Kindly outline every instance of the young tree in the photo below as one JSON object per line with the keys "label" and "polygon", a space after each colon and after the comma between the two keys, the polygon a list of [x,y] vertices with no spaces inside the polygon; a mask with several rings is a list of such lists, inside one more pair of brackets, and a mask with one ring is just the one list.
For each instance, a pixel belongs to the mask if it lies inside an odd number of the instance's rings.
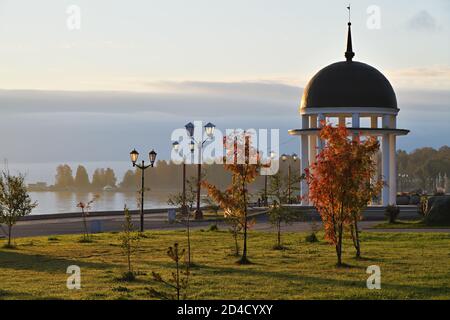
{"label": "young tree", "polygon": [[128,270],[123,276],[123,280],[131,281],[135,280],[135,275],[133,271],[132,264],[132,255],[136,252],[138,245],[139,238],[138,233],[134,231],[134,227],[132,222],[132,218],[128,208],[125,206],[124,210],[124,214],[125,218],[123,226],[123,231],[120,236],[121,243],[122,249],[126,258]]}
{"label": "young tree", "polygon": [[81,209],[83,221],[84,230],[84,234],[82,240],[80,241],[85,242],[90,242],[90,238],[87,223],[87,218],[89,214],[89,210],[90,210],[92,205],[99,197],[99,195],[94,195],[94,196],[90,201],[86,202],[78,202],[77,207]]}
{"label": "young tree", "polygon": [[189,285],[189,278],[190,272],[188,263],[185,267],[185,271],[182,270],[182,261],[181,261],[185,254],[185,250],[180,250],[176,242],[173,247],[169,247],[167,254],[175,263],[175,272],[172,272],[172,279],[168,280],[163,279],[163,278],[159,273],[153,272],[152,273],[153,280],[166,286],[174,290],[177,293],[174,294],[156,290],[153,288],[148,289],[149,293],[152,297],[169,300],[180,300],[181,298],[186,299],[186,291]]}
{"label": "young tree", "polygon": [[90,183],[89,178],[87,171],[85,167],[81,165],[80,164],[77,168],[76,174],[75,176],[74,183],[75,187],[79,190],[86,190],[90,187]]}
{"label": "young tree", "polygon": [[284,207],[276,200],[274,200],[269,209],[269,222],[276,228],[277,232],[277,244],[272,247],[276,250],[282,250],[286,248],[282,245],[281,236],[281,227],[282,223],[288,224],[292,224],[293,222],[298,220],[301,214],[300,212],[296,212],[293,208]]}
{"label": "young tree", "polygon": [[8,238],[7,247],[12,247],[11,241],[12,239],[12,228],[21,217],[29,215],[38,204],[32,201],[27,191],[24,175],[20,174],[16,176],[11,175],[9,171],[3,171],[0,175],[0,224],[5,224],[7,227],[7,234]]}
{"label": "young tree", "polygon": [[203,180],[203,184],[207,189],[209,195],[223,208],[225,217],[229,216],[234,220],[238,221],[244,233],[243,238],[243,247],[242,256],[238,263],[243,264],[250,264],[247,255],[247,248],[248,230],[251,223],[248,217],[248,185],[254,182],[259,172],[261,165],[259,161],[259,156],[255,149],[251,146],[250,136],[245,133],[242,135],[233,135],[224,140],[226,146],[231,144],[231,148],[227,148],[227,155],[224,166],[225,170],[230,171],[232,175],[232,183],[224,192],[220,191],[217,187]]}
{"label": "young tree", "polygon": [[211,197],[209,196],[204,199],[204,203],[214,212],[215,216],[214,225],[216,229],[217,230],[218,230],[218,226],[219,214],[218,215],[220,208],[219,204]]}
{"label": "young tree", "polygon": [[[179,212],[178,214],[177,221],[186,225],[187,239],[187,257],[188,255],[187,263],[190,267],[192,264],[191,246],[190,235],[190,223],[192,212],[193,207],[196,200],[196,195],[195,186],[197,183],[194,178],[189,178],[186,182],[186,186],[187,184],[185,200],[182,193],[179,193],[171,195],[168,200],[168,204],[179,208]],[[183,214],[183,206],[186,204],[187,214]]]}
{"label": "young tree", "polygon": [[320,138],[326,142],[325,147],[318,155],[315,162],[305,171],[309,185],[309,198],[320,213],[324,226],[326,239],[335,246],[338,267],[342,265],[342,243],[345,226],[351,226],[355,227],[362,211],[367,205],[373,194],[378,193],[382,183],[381,179],[374,180],[374,163],[372,157],[380,148],[377,139],[371,138],[362,141],[358,137],[348,138],[351,134],[344,126],[336,127],[323,124],[323,128],[320,132]]}
{"label": "young tree", "polygon": [[284,178],[280,172],[278,172],[274,175],[270,176],[270,181],[267,193],[269,197],[274,198],[273,204],[269,208],[269,220],[272,225],[276,227],[277,233],[277,243],[274,247],[274,249],[283,249],[281,241],[281,223],[290,224],[301,217],[301,212],[297,212],[290,208],[284,206],[289,200],[289,187],[293,190],[298,190],[298,186],[302,178],[295,173],[290,175],[290,179]]}

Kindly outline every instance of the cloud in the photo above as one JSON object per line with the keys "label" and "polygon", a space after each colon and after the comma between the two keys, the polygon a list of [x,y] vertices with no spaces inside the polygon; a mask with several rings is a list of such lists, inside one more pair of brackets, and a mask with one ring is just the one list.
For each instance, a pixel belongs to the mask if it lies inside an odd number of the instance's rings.
{"label": "cloud", "polygon": [[437,21],[429,12],[425,10],[422,10],[417,13],[408,21],[408,25],[411,29],[416,31],[433,32],[438,31],[439,27],[438,26]]}
{"label": "cloud", "polygon": [[393,83],[395,87],[423,90],[421,89],[442,90],[450,90],[450,66],[446,65],[434,65],[436,66],[418,67],[408,68],[393,70],[388,70],[386,73],[388,77]]}
{"label": "cloud", "polygon": [[[105,92],[21,91],[0,90],[0,141],[0,159],[9,159],[11,163],[23,161],[33,162],[94,161],[127,161],[129,150],[135,147],[141,150],[155,148],[162,159],[168,158],[171,150],[170,136],[174,129],[183,127],[188,121],[200,120],[214,123],[222,131],[228,128],[279,129],[283,153],[299,152],[299,138],[287,135],[288,129],[299,128],[301,121],[298,110],[301,93],[301,88],[281,83],[246,83],[198,82],[188,81],[179,83],[172,82],[163,84],[167,89],[165,93]],[[446,91],[402,90],[398,89],[397,93],[400,109],[399,126],[412,130],[411,134],[399,140],[399,147],[409,150],[422,146],[438,147],[448,143],[450,110],[450,92]],[[429,76],[435,75],[430,71]]]}
{"label": "cloud", "polygon": [[234,97],[242,99],[279,101],[290,101],[298,98],[302,91],[299,87],[274,81],[252,81],[230,82],[217,82],[195,81],[183,81],[179,82],[171,81],[162,81],[158,82],[148,82],[144,84],[152,91],[159,92],[164,92],[174,94],[197,94],[227,97]]}

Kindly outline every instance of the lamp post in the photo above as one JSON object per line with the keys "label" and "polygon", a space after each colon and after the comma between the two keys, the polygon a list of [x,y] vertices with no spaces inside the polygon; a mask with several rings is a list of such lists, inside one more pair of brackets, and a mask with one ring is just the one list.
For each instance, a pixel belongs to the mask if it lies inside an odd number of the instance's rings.
{"label": "lamp post", "polygon": [[[183,181],[182,186],[182,203],[181,212],[184,216],[185,215],[188,213],[186,202],[186,164],[185,157],[183,154],[182,173],[182,177]],[[179,144],[176,140],[172,145],[174,150],[177,152],[179,151]]]}
{"label": "lamp post", "polygon": [[[267,208],[268,206],[268,198],[267,194],[268,182],[268,175],[265,175],[264,178],[265,178],[264,183],[264,204]],[[271,151],[270,154],[270,160],[272,161],[275,157],[276,155],[274,151]]]}
{"label": "lamp post", "polygon": [[198,150],[198,154],[197,177],[197,208],[195,211],[195,219],[203,219],[203,213],[200,207],[200,199],[202,172],[202,158],[203,146],[208,140],[212,140],[216,126],[209,122],[204,128],[207,136],[205,140],[196,141],[194,137],[194,133],[195,127],[193,123],[189,122],[185,127],[188,135],[191,139],[189,146],[193,154],[195,148],[195,144],[197,144]]}
{"label": "lamp post", "polygon": [[207,138],[203,140],[196,141],[194,137],[194,130],[195,128],[193,123],[189,122],[185,127],[189,137],[191,138],[190,149],[193,154],[195,147],[196,143],[198,147],[199,156],[197,178],[197,204],[195,214],[195,219],[203,219],[203,214],[200,208],[201,181],[202,152],[204,144],[209,140],[212,140],[214,133],[215,125],[211,123],[206,124],[204,127]]}
{"label": "lamp post", "polygon": [[403,192],[405,188],[405,183],[408,177],[408,174],[400,173],[399,175],[398,173],[399,181],[399,188],[400,192]]}
{"label": "lamp post", "polygon": [[[291,193],[291,165],[289,161],[288,166],[288,203],[291,204],[292,204]],[[291,157],[292,157],[293,161],[296,162],[298,158],[297,154],[293,153]],[[281,157],[282,161],[285,162],[288,158],[289,157],[285,154],[284,153]]]}
{"label": "lamp post", "polygon": [[150,167],[153,167],[156,159],[157,153],[153,150],[149,152],[149,157],[150,163],[149,165],[145,165],[145,161],[143,159],[140,165],[136,163],[138,159],[139,155],[139,153],[134,149],[130,152],[130,156],[133,167],[138,167],[141,171],[141,192],[140,215],[140,232],[144,232],[144,187],[145,183],[144,178],[144,171]]}

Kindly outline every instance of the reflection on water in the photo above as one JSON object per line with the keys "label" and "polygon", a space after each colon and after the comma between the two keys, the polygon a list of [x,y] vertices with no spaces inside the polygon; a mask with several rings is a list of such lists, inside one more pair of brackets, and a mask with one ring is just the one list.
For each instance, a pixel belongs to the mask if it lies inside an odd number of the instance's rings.
{"label": "reflection on water", "polygon": [[[133,192],[111,192],[89,193],[67,192],[30,192],[30,195],[33,200],[38,201],[38,206],[33,210],[32,214],[44,214],[59,213],[76,212],[80,210],[75,206],[80,202],[86,202],[90,200],[97,194],[100,196],[92,205],[91,211],[110,211],[123,210],[125,203],[129,209],[137,209],[137,193]],[[165,208],[170,207],[167,203],[170,192],[148,192],[145,197],[144,205],[146,209],[159,208]]]}

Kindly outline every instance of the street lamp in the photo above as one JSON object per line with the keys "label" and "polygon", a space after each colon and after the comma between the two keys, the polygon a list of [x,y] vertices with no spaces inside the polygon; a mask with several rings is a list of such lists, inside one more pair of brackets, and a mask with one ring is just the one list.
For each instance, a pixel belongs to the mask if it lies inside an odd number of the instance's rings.
{"label": "street lamp", "polygon": [[405,182],[407,182],[408,174],[402,173],[404,174],[400,173],[398,175],[399,188],[400,192],[403,192],[405,188]]}
{"label": "street lamp", "polygon": [[[183,154],[183,164],[182,162],[183,168],[183,180],[182,199],[182,203],[181,212],[183,215],[187,214],[186,195],[186,164],[185,157]],[[177,152],[179,151],[179,144],[176,140],[172,145],[174,150]]]}
{"label": "street lamp", "polygon": [[[291,164],[289,161],[288,166],[288,200],[289,204],[292,204],[291,193]],[[296,155],[295,153],[291,155],[292,160],[295,162],[296,162],[298,158],[297,153]],[[289,157],[285,154],[284,153],[281,157],[282,161],[285,162],[288,158]]]}
{"label": "street lamp", "polygon": [[193,153],[196,145],[198,146],[199,156],[198,168],[197,187],[197,204],[195,214],[195,219],[203,219],[203,214],[200,208],[200,204],[201,182],[201,176],[202,154],[202,150],[204,145],[208,140],[212,140],[214,133],[215,129],[215,125],[211,123],[206,124],[204,127],[207,138],[202,141],[196,141],[194,137],[194,133],[195,127],[191,122],[185,125],[185,128],[189,137],[192,139],[189,145],[191,152]]}
{"label": "street lamp", "polygon": [[145,161],[143,159],[140,165],[136,163],[140,154],[134,148],[130,153],[130,157],[133,167],[137,167],[137,168],[141,169],[141,193],[140,214],[140,232],[144,232],[144,184],[145,186],[144,179],[144,172],[147,168],[152,167],[153,167],[156,159],[157,154],[153,149],[149,154],[150,165],[145,165]]}
{"label": "street lamp", "polygon": [[[264,206],[268,207],[268,198],[267,194],[268,182],[268,177],[267,173],[264,177]],[[270,161],[271,161],[276,157],[276,153],[273,151],[271,151],[270,154]]]}

